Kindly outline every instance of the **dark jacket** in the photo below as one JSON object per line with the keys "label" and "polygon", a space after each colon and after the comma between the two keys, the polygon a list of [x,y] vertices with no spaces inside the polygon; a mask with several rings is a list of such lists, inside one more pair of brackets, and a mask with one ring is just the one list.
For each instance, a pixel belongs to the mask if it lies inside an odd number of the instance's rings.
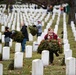
{"label": "dark jacket", "polygon": [[9,32],[4,32],[5,38],[7,37],[11,37],[11,35],[12,33],[8,31]]}
{"label": "dark jacket", "polygon": [[9,42],[10,41],[11,35],[12,33],[8,31],[6,32],[4,32],[5,38],[5,42]]}
{"label": "dark jacket", "polygon": [[28,35],[27,26],[23,25],[25,26],[22,26],[21,31],[24,36],[24,39],[25,37],[28,41],[29,40]]}

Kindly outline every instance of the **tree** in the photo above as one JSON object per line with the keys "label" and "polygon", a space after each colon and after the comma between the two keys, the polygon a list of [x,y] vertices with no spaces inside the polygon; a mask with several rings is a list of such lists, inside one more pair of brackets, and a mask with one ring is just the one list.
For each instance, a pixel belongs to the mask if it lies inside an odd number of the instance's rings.
{"label": "tree", "polygon": [[69,14],[68,23],[70,24],[71,21],[74,21],[75,25],[76,23],[75,19],[76,21],[75,17],[75,13],[76,7],[75,9],[76,5],[76,0],[69,0],[68,3],[70,6],[70,10]]}

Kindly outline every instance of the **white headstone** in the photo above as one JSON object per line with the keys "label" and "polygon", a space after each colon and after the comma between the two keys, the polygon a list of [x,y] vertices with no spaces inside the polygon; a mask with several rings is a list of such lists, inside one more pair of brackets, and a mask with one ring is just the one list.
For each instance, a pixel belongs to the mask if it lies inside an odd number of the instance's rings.
{"label": "white headstone", "polygon": [[34,41],[33,44],[33,51],[37,51],[38,45],[39,45],[37,41]]}
{"label": "white headstone", "polygon": [[2,35],[2,43],[6,42],[5,41],[5,35]]}
{"label": "white headstone", "polygon": [[16,30],[19,31],[20,31],[20,27],[18,25]]}
{"label": "white headstone", "polygon": [[49,65],[49,51],[45,50],[43,51],[42,52],[41,59],[43,63],[44,67],[45,66]]}
{"label": "white headstone", "polygon": [[10,39],[9,46],[12,47],[12,39]]}
{"label": "white headstone", "polygon": [[52,20],[54,20],[55,16],[55,12],[52,16]]}
{"label": "white headstone", "polygon": [[15,46],[15,52],[20,52],[21,50],[21,43],[16,43]]}
{"label": "white headstone", "polygon": [[10,47],[3,47],[2,58],[4,60],[9,60],[10,58]]}
{"label": "white headstone", "polygon": [[27,44],[26,49],[25,53],[26,51],[25,57],[27,58],[31,58],[32,56],[32,46],[28,45]]}
{"label": "white headstone", "polygon": [[42,40],[41,36],[38,36],[37,42],[38,42],[39,45]]}
{"label": "white headstone", "polygon": [[0,53],[2,53],[2,44],[0,44]]}
{"label": "white headstone", "polygon": [[66,60],[68,57],[72,57],[72,50],[69,50],[69,49],[65,51],[65,62],[66,64]]}
{"label": "white headstone", "polygon": [[0,75],[3,75],[3,66],[4,65],[0,64]]}
{"label": "white headstone", "polygon": [[12,30],[15,30],[15,25],[12,25]]}
{"label": "white headstone", "polygon": [[64,44],[67,44],[68,43],[68,39],[63,39]]}
{"label": "white headstone", "polygon": [[46,34],[47,33],[43,32],[42,31],[41,38],[44,39],[44,37]]}
{"label": "white headstone", "polygon": [[42,21],[42,26],[44,26],[44,21]]}
{"label": "white headstone", "polygon": [[14,68],[22,68],[23,66],[23,53],[21,52],[17,52],[15,53],[14,62]]}
{"label": "white headstone", "polygon": [[69,49],[70,49],[70,44],[66,43],[65,45],[64,43],[64,53],[65,55],[65,51]]}
{"label": "white headstone", "polygon": [[48,30],[46,29],[44,29],[44,33],[47,34]]}
{"label": "white headstone", "polygon": [[0,31],[0,41],[2,37],[2,33]]}
{"label": "white headstone", "polygon": [[76,42],[76,38],[75,36],[75,40]]}
{"label": "white headstone", "polygon": [[32,61],[32,75],[43,75],[43,65],[42,60],[38,59],[36,59]]}
{"label": "white headstone", "polygon": [[11,28],[11,23],[8,23],[8,27]]}
{"label": "white headstone", "polygon": [[2,26],[1,29],[2,32],[6,31],[5,30],[5,26]]}
{"label": "white headstone", "polygon": [[29,33],[29,41],[33,41],[33,37],[31,33]]}
{"label": "white headstone", "polygon": [[66,75],[76,75],[76,58],[70,57],[66,59]]}

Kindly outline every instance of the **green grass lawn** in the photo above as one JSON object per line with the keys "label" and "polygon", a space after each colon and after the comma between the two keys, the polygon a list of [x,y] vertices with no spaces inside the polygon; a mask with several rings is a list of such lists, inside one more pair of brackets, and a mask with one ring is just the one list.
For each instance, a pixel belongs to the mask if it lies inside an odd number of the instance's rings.
{"label": "green grass lawn", "polygon": [[[14,58],[15,44],[15,42],[13,42],[13,46],[11,47],[11,51],[10,60],[8,61],[0,61],[1,64],[2,62],[3,66],[3,75],[31,75],[32,67],[32,60],[36,59],[40,59],[41,58],[41,54],[36,53],[38,52],[33,52],[33,54],[32,58],[29,59],[25,58],[25,53],[24,53],[23,68],[20,69],[8,70],[9,63],[10,64]],[[54,54],[54,64],[53,65],[49,65],[45,67],[44,68],[44,75],[66,75],[66,67],[64,64],[63,66],[61,65],[63,57],[64,57],[64,54],[59,54],[59,57],[56,57]],[[68,32],[68,37],[71,49],[72,49],[73,53],[73,57],[76,57],[76,44],[75,46],[76,42],[74,41],[74,37],[72,32],[71,27],[72,26],[68,25],[67,26],[68,30],[67,28]],[[61,39],[62,34],[61,33],[63,29],[63,16],[61,16],[61,17],[58,29],[58,35]],[[57,16],[56,16],[54,21],[53,22],[52,26],[50,27],[54,28],[57,20]],[[27,45],[32,45],[33,44],[33,40],[32,42],[27,42]],[[42,28],[44,29],[45,28],[47,23],[44,24],[46,25]],[[37,39],[35,35],[34,38],[35,41]],[[1,24],[0,27],[1,29]]]}

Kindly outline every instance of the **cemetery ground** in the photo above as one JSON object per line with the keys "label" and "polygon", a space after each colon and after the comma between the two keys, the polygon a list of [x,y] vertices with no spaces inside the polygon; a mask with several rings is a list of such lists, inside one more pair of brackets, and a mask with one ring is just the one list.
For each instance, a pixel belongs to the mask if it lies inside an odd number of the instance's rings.
{"label": "cemetery ground", "polygon": [[[33,54],[32,58],[28,59],[29,58],[25,58],[25,53],[24,53],[23,68],[20,69],[8,70],[8,68],[10,64],[14,58],[15,48],[15,42],[13,42],[13,44],[11,48],[11,49],[10,53],[11,52],[10,56],[10,60],[6,61],[0,61],[1,64],[2,62],[3,66],[3,75],[31,75],[32,67],[32,60],[36,59],[40,59],[41,58],[41,54],[36,53],[38,52],[33,52]],[[59,57],[56,57],[54,54],[54,64],[46,66],[45,68],[44,66],[44,75],[66,75],[66,66],[64,65],[60,65],[62,64],[62,60],[64,56],[64,54],[59,54]],[[71,49],[72,49],[73,53],[72,55],[74,55],[72,56],[76,58],[76,47],[75,43],[76,43],[74,40],[73,34],[71,28],[71,26],[69,25],[67,25],[68,37]],[[58,29],[58,34],[62,41],[62,37],[61,39],[62,35],[61,33],[63,29],[63,18],[61,15],[61,17]],[[57,18],[56,17],[54,21],[53,22],[53,23],[51,27],[54,28],[55,26],[55,25]],[[32,42],[27,42],[27,45],[32,45],[33,44],[33,40]],[[34,38],[35,41],[37,39],[35,35]],[[42,27],[45,28],[45,27],[46,26]],[[4,44],[3,45],[4,47]]]}

